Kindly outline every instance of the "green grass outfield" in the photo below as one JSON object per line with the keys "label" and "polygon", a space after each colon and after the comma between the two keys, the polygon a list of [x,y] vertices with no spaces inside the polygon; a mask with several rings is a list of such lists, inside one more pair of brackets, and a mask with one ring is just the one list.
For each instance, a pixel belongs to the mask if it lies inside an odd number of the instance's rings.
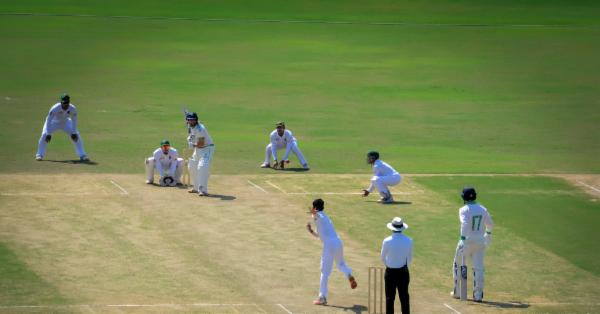
{"label": "green grass outfield", "polygon": [[[207,22],[200,20],[153,20],[1,15],[0,22],[2,73],[0,78],[1,128],[2,160],[0,171],[70,171],[73,167],[35,163],[33,157],[46,112],[62,91],[69,91],[80,110],[80,129],[91,158],[100,164],[85,171],[136,172],[142,159],[166,136],[181,148],[185,132],[179,114],[183,103],[197,111],[217,142],[214,173],[243,173],[260,171],[255,167],[263,158],[263,149],[275,121],[284,119],[300,140],[300,144],[315,172],[363,173],[365,151],[374,148],[404,172],[476,173],[481,172],[599,172],[598,109],[599,27],[509,27],[397,26],[273,23]],[[97,2],[81,9],[71,3],[21,2],[0,5],[0,12],[92,13],[110,15],[226,17],[240,18],[239,11],[212,5],[212,11],[186,9],[186,5],[157,11],[158,5],[141,8],[113,3]],[[478,19],[462,22],[500,24],[513,7],[490,3],[482,7],[465,3],[462,7]],[[357,15],[306,6],[311,12],[320,12],[338,20],[391,20],[388,6],[373,6],[381,15],[355,10]],[[551,14],[537,11],[536,1],[505,22],[521,24],[548,24]],[[64,137],[57,134],[48,148],[48,159],[71,158],[73,149]],[[567,4],[563,9],[582,19],[562,24],[590,24],[584,17],[598,11],[597,3]],[[299,18],[292,4],[276,10],[278,19]],[[417,22],[444,22],[427,10],[413,18]],[[442,1],[436,11],[455,6]],[[546,8],[560,7],[560,2],[555,2]]]}
{"label": "green grass outfield", "polygon": [[[586,194],[562,179],[543,177],[482,177],[478,173],[600,173],[600,91],[600,3],[593,1],[530,1],[347,1],[164,2],[90,1],[3,1],[0,5],[0,161],[0,174],[7,176],[77,174],[78,182],[59,187],[40,179],[52,191],[80,191],[80,200],[47,197],[0,196],[0,305],[134,302],[195,302],[199,297],[211,298],[211,287],[243,299],[270,299],[279,292],[305,296],[312,286],[282,287],[253,295],[252,277],[283,279],[279,273],[254,273],[245,265],[232,264],[232,269],[251,275],[235,278],[217,262],[235,256],[233,252],[216,250],[220,228],[254,215],[246,227],[254,232],[254,252],[288,248],[287,236],[305,253],[296,262],[318,257],[302,236],[277,229],[278,240],[263,238],[261,205],[279,222],[293,221],[302,229],[305,217],[295,211],[319,194],[283,195],[279,204],[268,196],[245,204],[244,196],[230,203],[210,203],[227,214],[157,206],[175,204],[190,207],[187,192],[179,204],[177,193],[146,199],[142,181],[143,161],[165,137],[181,149],[186,135],[181,114],[182,104],[198,112],[217,144],[212,171],[222,194],[230,176],[239,182],[230,186],[246,194],[248,187],[237,175],[246,175],[268,190],[265,177],[291,192],[299,186],[314,191],[355,191],[367,184],[369,168],[364,159],[367,150],[375,149],[402,173],[474,174],[466,177],[408,177],[398,188],[398,199],[412,203],[387,207],[355,197],[326,196],[334,222],[351,248],[365,248],[365,256],[376,255],[387,223],[395,214],[406,218],[415,241],[415,298],[448,295],[450,264],[458,234],[457,209],[462,205],[457,195],[464,183],[476,185],[497,226],[488,256],[488,288],[485,295],[510,309],[509,301],[531,304],[531,309],[543,312],[596,312],[600,284],[599,251],[593,249],[600,238],[596,225],[600,222],[598,196]],[[68,91],[80,112],[80,130],[93,165],[63,163],[76,157],[66,135],[56,133],[48,147],[46,159],[59,162],[35,162],[34,157],[44,117],[62,91]],[[260,169],[268,134],[279,119],[288,122],[312,168],[310,173],[284,176]],[[128,200],[111,196],[108,179],[85,183],[89,172],[109,176],[116,173],[139,174],[140,186],[132,175],[121,178],[132,195]],[[20,190],[4,181],[0,192],[25,193],[46,192],[34,181]],[[202,286],[209,270],[229,278],[232,284],[206,279],[215,286]],[[123,264],[136,265],[140,278],[127,282]],[[358,265],[378,263],[352,250],[348,253]],[[197,230],[194,223],[215,220],[212,232]],[[298,267],[291,282],[301,282],[308,266]],[[463,313],[497,310],[492,304],[482,308],[467,307]],[[188,239],[197,239],[208,251],[198,253]],[[272,260],[258,253],[247,265]],[[86,198],[87,188],[108,194]],[[98,239],[98,246],[83,247],[86,239]],[[156,239],[158,256],[147,252]],[[95,277],[93,270],[106,270],[105,276]],[[116,259],[93,259],[108,253]],[[208,262],[199,271],[197,260]],[[80,257],[80,244],[87,256]]]}

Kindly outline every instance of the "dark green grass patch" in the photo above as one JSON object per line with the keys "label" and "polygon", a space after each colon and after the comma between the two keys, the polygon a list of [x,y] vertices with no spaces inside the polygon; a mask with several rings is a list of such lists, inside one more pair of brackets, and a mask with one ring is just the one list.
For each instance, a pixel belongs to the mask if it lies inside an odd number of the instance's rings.
{"label": "dark green grass patch", "polygon": [[4,244],[0,243],[0,305],[35,305],[64,304],[65,300],[60,294],[58,290],[42,278],[41,278],[24,263],[20,260],[10,248]]}

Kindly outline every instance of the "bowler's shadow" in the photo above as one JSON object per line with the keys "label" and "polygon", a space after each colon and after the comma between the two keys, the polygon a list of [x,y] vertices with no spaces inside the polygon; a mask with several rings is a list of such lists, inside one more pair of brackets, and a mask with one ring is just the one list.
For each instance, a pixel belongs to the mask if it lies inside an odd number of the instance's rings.
{"label": "bowler's shadow", "polygon": [[94,166],[98,165],[98,162],[92,161],[91,160],[83,161],[78,159],[76,160],[59,160],[43,159],[42,161],[57,163],[74,164],[78,164]]}
{"label": "bowler's shadow", "polygon": [[209,194],[201,197],[216,198],[218,198],[223,201],[231,201],[236,199],[236,197],[234,196],[227,195],[213,194]]}
{"label": "bowler's shadow", "polygon": [[350,311],[358,314],[359,313],[363,313],[367,311],[368,309],[369,308],[363,305],[358,305],[356,304],[351,307],[341,306],[328,304],[328,305],[325,306],[328,307],[340,309],[344,311]]}

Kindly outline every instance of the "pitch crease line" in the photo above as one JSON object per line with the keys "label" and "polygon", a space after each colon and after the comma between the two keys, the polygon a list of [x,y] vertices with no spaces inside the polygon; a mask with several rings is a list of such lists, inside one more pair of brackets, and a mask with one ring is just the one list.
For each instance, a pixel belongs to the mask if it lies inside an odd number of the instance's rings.
{"label": "pitch crease line", "polygon": [[286,307],[281,304],[276,304],[286,312],[289,314],[293,314],[293,312],[292,312],[286,308]]}
{"label": "pitch crease line", "polygon": [[576,182],[585,186],[595,191],[600,193],[600,189],[597,188],[591,185],[585,183],[581,181],[577,180]]}
{"label": "pitch crease line", "polygon": [[266,181],[266,183],[270,185],[280,191],[285,194],[289,194],[287,192],[278,186],[269,181]]}
{"label": "pitch crease line", "polygon": [[127,195],[129,194],[128,191],[127,191],[122,187],[114,181],[112,180],[110,180],[111,183],[120,190],[121,190],[121,194],[123,195]]}
{"label": "pitch crease line", "polygon": [[443,305],[454,312],[454,313],[458,314],[462,314],[462,313],[458,311],[449,305],[445,303]]}
{"label": "pitch crease line", "polygon": [[267,191],[258,185],[249,180],[247,180],[248,183],[258,189],[265,193],[269,193]]}

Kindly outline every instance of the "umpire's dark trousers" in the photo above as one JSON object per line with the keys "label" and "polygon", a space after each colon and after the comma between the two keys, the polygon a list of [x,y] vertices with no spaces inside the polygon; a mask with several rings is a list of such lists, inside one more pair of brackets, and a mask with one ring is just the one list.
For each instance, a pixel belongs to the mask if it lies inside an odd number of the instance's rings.
{"label": "umpire's dark trousers", "polygon": [[409,294],[408,290],[410,279],[409,271],[407,266],[400,268],[386,268],[385,275],[385,283],[386,305],[386,313],[390,314],[394,314],[394,303],[397,289],[401,304],[402,314],[409,314],[410,312]]}

